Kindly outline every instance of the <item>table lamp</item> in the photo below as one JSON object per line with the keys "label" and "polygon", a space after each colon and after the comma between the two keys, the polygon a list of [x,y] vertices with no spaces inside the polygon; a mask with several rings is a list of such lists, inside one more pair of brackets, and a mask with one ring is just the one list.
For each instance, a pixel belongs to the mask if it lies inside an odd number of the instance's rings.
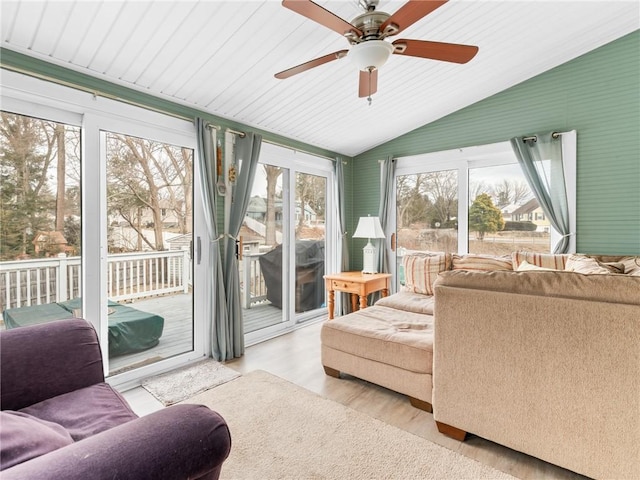
{"label": "table lamp", "polygon": [[367,238],[368,242],[363,249],[363,268],[362,273],[365,274],[377,273],[377,249],[371,242],[371,238],[385,238],[384,232],[380,223],[379,217],[374,217],[369,216],[365,217],[360,217],[355,233],[353,234],[353,238]]}

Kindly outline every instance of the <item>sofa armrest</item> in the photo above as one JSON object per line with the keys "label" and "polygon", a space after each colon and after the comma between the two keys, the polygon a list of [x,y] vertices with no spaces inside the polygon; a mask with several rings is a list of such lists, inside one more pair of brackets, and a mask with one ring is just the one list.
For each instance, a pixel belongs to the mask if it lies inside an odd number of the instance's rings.
{"label": "sofa armrest", "polygon": [[104,381],[103,364],[97,336],[93,326],[83,319],[69,319],[13,329],[0,332],[0,404],[2,410],[17,410],[50,398]]}
{"label": "sofa armrest", "polygon": [[172,406],[126,423],[47,454],[2,471],[2,480],[49,478],[57,478],[69,480],[104,480],[116,478],[122,480],[217,479],[221,465],[230,452],[231,440],[227,424],[219,414],[202,405],[185,404]]}

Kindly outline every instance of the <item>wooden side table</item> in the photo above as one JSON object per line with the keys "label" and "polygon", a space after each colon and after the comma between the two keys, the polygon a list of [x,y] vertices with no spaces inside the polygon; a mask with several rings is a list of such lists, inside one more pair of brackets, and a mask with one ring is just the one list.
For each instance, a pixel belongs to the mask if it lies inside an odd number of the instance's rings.
{"label": "wooden side table", "polygon": [[324,276],[326,288],[328,295],[328,310],[329,320],[334,319],[334,311],[335,291],[351,293],[352,311],[357,310],[358,305],[356,301],[359,297],[359,306],[361,310],[367,307],[367,296],[371,293],[381,291],[383,297],[389,295],[389,289],[391,274],[387,273],[365,274],[359,271],[355,272],[343,272]]}

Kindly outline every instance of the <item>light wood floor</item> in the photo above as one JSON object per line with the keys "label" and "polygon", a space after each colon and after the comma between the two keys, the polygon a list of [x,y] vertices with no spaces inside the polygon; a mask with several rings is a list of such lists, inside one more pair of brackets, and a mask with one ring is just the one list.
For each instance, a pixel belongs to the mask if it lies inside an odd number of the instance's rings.
{"label": "light wood floor", "polygon": [[[431,414],[412,407],[405,396],[353,377],[333,378],[325,375],[320,362],[320,333],[321,323],[315,323],[290,333],[247,348],[244,357],[226,363],[227,366],[243,373],[259,369],[264,370],[330,399],[448,448],[524,480],[584,480],[585,477],[472,435],[464,442],[459,442],[440,434],[437,430]],[[124,394],[137,412],[151,411],[158,408],[157,402],[137,389]]]}

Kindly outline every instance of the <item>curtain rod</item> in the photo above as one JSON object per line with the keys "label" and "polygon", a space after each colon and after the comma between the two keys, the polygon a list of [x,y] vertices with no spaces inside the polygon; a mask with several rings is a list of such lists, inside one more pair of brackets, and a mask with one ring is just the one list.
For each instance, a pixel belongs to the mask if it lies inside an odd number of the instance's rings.
{"label": "curtain rod", "polygon": [[[262,142],[277,146],[291,150],[311,155],[333,161],[337,159],[317,154],[307,151],[289,146],[272,140],[268,140],[263,138]],[[242,139],[246,135],[245,132],[235,130],[228,128],[224,131],[234,134],[239,135]],[[221,130],[220,126],[212,124],[207,124],[207,128],[212,128],[217,130]],[[343,160],[343,164],[347,164],[347,162]]]}
{"label": "curtain rod", "polygon": [[[242,138],[244,138],[246,134],[245,132],[234,130],[226,127],[225,132],[231,133],[239,136]],[[214,129],[220,131],[222,127],[218,125],[210,124],[212,123],[207,123],[206,127],[212,129]]]}
{"label": "curtain rod", "polygon": [[[321,155],[304,150],[297,148],[292,147],[275,141],[262,139],[263,143],[266,143],[284,148],[295,151],[311,155],[333,161],[337,160],[334,158]],[[348,162],[344,161],[342,162],[345,164]]]}
{"label": "curtain rod", "polygon": [[[552,138],[556,139],[560,136],[569,132],[552,132],[551,137],[552,135]],[[523,137],[522,140],[526,142],[527,141],[534,140],[532,141],[537,141],[537,136],[533,135],[535,136],[531,136]]]}

